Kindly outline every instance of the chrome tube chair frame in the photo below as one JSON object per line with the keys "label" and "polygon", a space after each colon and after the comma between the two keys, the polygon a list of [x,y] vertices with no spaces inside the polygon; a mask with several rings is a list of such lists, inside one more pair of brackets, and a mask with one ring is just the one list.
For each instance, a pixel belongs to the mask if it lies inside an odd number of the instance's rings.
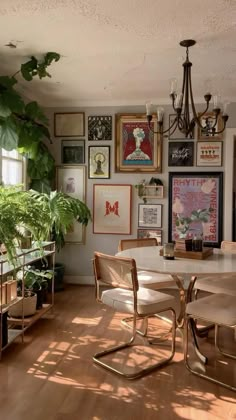
{"label": "chrome tube chair frame", "polygon": [[[189,302],[186,307],[184,334],[184,358],[186,367],[189,371],[197,376],[201,377],[219,385],[223,386],[231,390],[236,391],[236,386],[223,382],[204,373],[199,372],[190,366],[188,359],[189,331],[190,330],[192,334],[194,349],[198,355],[199,349],[194,346],[198,346],[192,325],[197,319],[213,323],[215,327],[215,349],[224,356],[236,360],[236,355],[227,353],[220,348],[219,344],[218,331],[220,326],[234,329],[236,325],[236,319],[235,298],[232,296],[221,294],[217,294],[215,295],[211,295],[192,302]],[[208,358],[204,356],[200,359],[204,364],[208,364]],[[226,304],[226,310],[221,303],[223,299]],[[229,312],[228,317],[226,314],[227,308]],[[215,310],[215,315],[211,313]]]}
{"label": "chrome tube chair frame", "polygon": [[[95,281],[95,286],[96,300],[102,304],[106,298],[105,294],[111,292],[111,289],[100,294],[100,282],[104,287],[104,284],[113,288],[118,288],[118,291],[124,290],[128,294],[132,295],[131,302],[133,318],[132,335],[129,340],[119,345],[110,348],[101,352],[96,353],[93,357],[93,361],[104,368],[127,379],[135,379],[145,375],[160,367],[165,365],[171,361],[175,353],[176,321],[176,317],[175,310],[170,306],[170,302],[173,302],[173,297],[156,291],[148,291],[152,296],[156,297],[158,306],[158,298],[160,301],[161,307],[159,311],[155,307],[156,312],[171,311],[172,315],[172,320],[173,326],[171,335],[172,335],[171,351],[169,357],[162,360],[147,367],[139,369],[132,373],[127,373],[123,370],[116,368],[110,364],[101,360],[104,356],[134,345],[137,334],[137,319],[144,319],[156,314],[152,312],[138,313],[139,303],[139,287],[137,277],[136,261],[130,258],[117,257],[95,252],[93,261]],[[166,307],[163,307],[163,302],[167,301]],[[141,289],[141,294],[144,289]]]}

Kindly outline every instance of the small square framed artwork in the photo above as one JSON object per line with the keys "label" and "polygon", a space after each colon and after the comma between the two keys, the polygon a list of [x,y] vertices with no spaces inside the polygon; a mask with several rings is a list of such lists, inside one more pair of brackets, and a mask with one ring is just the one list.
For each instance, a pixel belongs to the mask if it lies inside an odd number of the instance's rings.
{"label": "small square framed artwork", "polygon": [[[215,116],[214,112],[208,112],[203,115],[204,116],[199,115],[201,126],[202,124],[203,129],[202,130],[199,126],[198,129],[198,140],[221,140],[222,138],[222,133],[217,134],[213,135],[208,134],[207,129],[209,129],[214,125],[215,121]],[[219,115],[217,123],[215,127],[216,134],[217,132],[222,130],[223,124],[222,117],[223,116]]]}
{"label": "small square framed artwork", "polygon": [[219,141],[200,141],[202,142],[197,142],[197,166],[218,166],[218,167],[222,166],[222,154],[223,142]]}
{"label": "small square framed artwork", "polygon": [[103,116],[89,116],[88,119],[88,140],[98,141],[100,140],[104,141],[105,140],[112,140],[112,116],[107,116],[101,115]]}
{"label": "small square framed artwork", "polygon": [[174,142],[169,142],[168,159],[168,166],[193,166],[194,152],[194,142],[186,141],[172,141]]}
{"label": "small square framed artwork", "polygon": [[162,205],[160,204],[139,204],[138,211],[138,227],[145,228],[161,228],[162,226]]}
{"label": "small square framed artwork", "polygon": [[137,237],[142,239],[145,238],[156,238],[158,245],[162,245],[162,230],[160,229],[138,229],[137,232]]}
{"label": "small square framed artwork", "polygon": [[62,140],[61,143],[61,160],[62,164],[76,164],[76,165],[85,163],[85,140]]}
{"label": "small square framed artwork", "polygon": [[[174,130],[173,132],[173,128],[171,131],[170,129],[169,140],[183,140],[185,139],[185,135],[178,129],[178,127]],[[175,114],[170,114],[169,117],[169,127],[175,127],[175,122],[177,119],[177,115]],[[191,132],[191,134],[189,134],[189,138],[193,139],[194,137],[194,132]],[[182,119],[184,116],[182,113],[181,115]]]}
{"label": "small square framed artwork", "polygon": [[85,135],[85,113],[83,112],[69,112],[67,113],[55,113],[54,116],[54,136],[57,137],[80,137]]}
{"label": "small square framed artwork", "polygon": [[89,146],[89,178],[93,179],[106,178],[110,178],[110,146]]}

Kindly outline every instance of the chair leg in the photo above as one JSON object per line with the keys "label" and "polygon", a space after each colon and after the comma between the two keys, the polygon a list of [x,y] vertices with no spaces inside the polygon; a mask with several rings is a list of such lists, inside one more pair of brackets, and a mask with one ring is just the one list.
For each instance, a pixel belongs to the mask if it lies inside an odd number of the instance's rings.
{"label": "chair leg", "polygon": [[[187,316],[186,315],[184,333],[185,333],[184,344],[184,358],[185,364],[188,370],[195,375],[202,378],[210,381],[211,382],[215,383],[224,387],[231,390],[236,391],[236,387],[230,385],[224,382],[220,381],[219,380],[209,376],[208,374],[198,372],[191,367],[188,361],[188,335],[189,326],[191,325],[190,322],[191,318]],[[190,330],[192,331],[191,327]],[[194,341],[195,343],[195,338]]]}
{"label": "chair leg", "polygon": [[215,346],[219,352],[223,355],[232,359],[236,360],[236,356],[233,355],[222,350],[222,349],[219,344],[219,326],[217,325],[215,325]]}
{"label": "chair leg", "polygon": [[[169,357],[157,363],[155,363],[150,366],[136,371],[130,374],[118,369],[107,363],[101,360],[100,359],[107,355],[123,349],[130,346],[135,345],[134,343],[137,333],[136,322],[137,324],[137,320],[142,318],[134,316],[133,318],[133,332],[132,336],[130,340],[122,344],[103,351],[96,353],[93,357],[93,361],[104,368],[127,379],[136,379],[145,375],[160,367],[165,365],[171,361],[175,353],[175,338],[176,330],[173,326],[172,331],[172,336],[171,353]],[[175,316],[175,311],[171,310],[173,314],[173,318],[174,326],[176,321]]]}

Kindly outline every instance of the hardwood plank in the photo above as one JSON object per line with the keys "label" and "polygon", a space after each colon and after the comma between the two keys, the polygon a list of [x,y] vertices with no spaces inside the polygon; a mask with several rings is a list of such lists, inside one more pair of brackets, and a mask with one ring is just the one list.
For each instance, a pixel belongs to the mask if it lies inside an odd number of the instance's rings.
{"label": "hardwood plank", "polygon": [[[128,336],[129,332],[121,327],[120,322],[123,316],[95,302],[93,286],[68,286],[66,290],[56,294],[54,316],[47,319],[39,319],[25,334],[25,344],[19,338],[4,351],[0,365],[0,416],[5,420],[127,420],[134,418],[151,420],[164,419],[198,419],[205,420],[236,418],[235,393],[194,376],[187,371],[183,362],[182,339],[179,331],[177,335],[176,354],[172,363],[144,378],[129,382],[93,364],[92,356],[96,351],[119,342]],[[228,359],[218,358],[218,362],[210,362],[209,369],[216,374],[223,368],[223,374],[228,376],[232,381],[236,381],[236,369],[235,362],[228,363]],[[146,363],[145,358],[149,353],[142,346],[142,339],[138,350],[132,349],[133,360]],[[235,343],[232,336],[228,331],[224,331],[222,338],[225,346],[235,348]],[[201,343],[209,356],[213,355],[212,348],[213,336],[209,340],[203,339]],[[151,330],[166,328],[158,319],[151,322]],[[113,356],[116,363],[124,361],[128,355],[122,354],[119,358]],[[151,350],[154,358],[156,350],[155,345]],[[191,354],[192,361],[196,363],[196,358]]]}

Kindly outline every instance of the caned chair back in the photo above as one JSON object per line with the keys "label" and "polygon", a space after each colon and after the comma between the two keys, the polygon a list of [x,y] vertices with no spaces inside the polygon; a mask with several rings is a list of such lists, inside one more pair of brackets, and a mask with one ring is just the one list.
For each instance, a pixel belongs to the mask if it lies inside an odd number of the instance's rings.
{"label": "caned chair back", "polygon": [[158,244],[157,239],[155,238],[135,238],[133,239],[128,239],[120,240],[119,243],[118,247],[118,251],[122,251],[127,249],[140,247],[157,246]]}
{"label": "caned chair back", "polygon": [[236,242],[228,241],[222,241],[221,244],[221,250],[231,253],[236,253]]}
{"label": "caned chair back", "polygon": [[130,258],[117,257],[96,252],[94,254],[94,268],[95,280],[97,287],[100,282],[104,283],[110,286],[115,287],[138,291],[138,285],[136,264],[134,259]]}

